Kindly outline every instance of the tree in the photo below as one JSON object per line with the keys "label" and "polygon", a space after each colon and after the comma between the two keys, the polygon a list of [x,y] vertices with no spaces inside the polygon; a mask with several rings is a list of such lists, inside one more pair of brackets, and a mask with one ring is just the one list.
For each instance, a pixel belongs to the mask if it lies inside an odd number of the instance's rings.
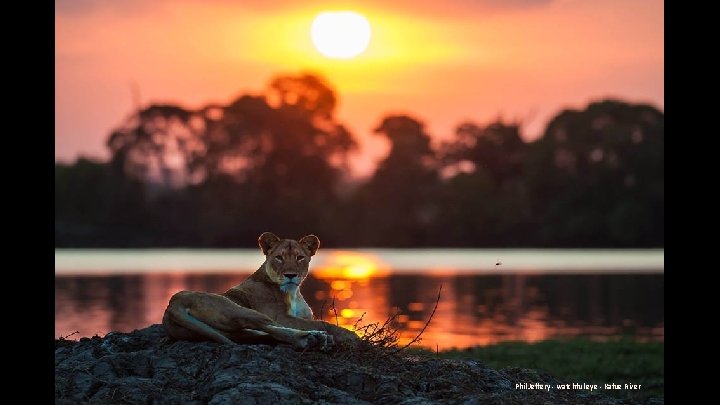
{"label": "tree", "polygon": [[84,158],[80,158],[72,165],[60,163],[55,163],[55,235],[63,235],[66,239],[59,241],[66,243],[72,241],[77,243],[95,237],[98,225],[106,220],[102,202],[106,199],[107,188],[107,165]]}
{"label": "tree", "polygon": [[260,95],[243,94],[226,104],[209,104],[195,110],[171,104],[152,104],[135,112],[106,140],[113,157],[107,163],[81,159],[71,165],[56,164],[56,246],[202,246],[225,247],[252,246],[256,236],[267,229],[291,237],[319,233],[326,245],[406,247],[440,246],[493,247],[656,247],[664,244],[664,116],[653,106],[608,100],[591,103],[583,110],[564,110],[551,120],[542,136],[534,142],[524,143],[520,125],[499,120],[482,125],[467,121],[458,126],[452,139],[434,148],[421,120],[405,115],[384,116],[374,132],[390,141],[390,151],[367,181],[350,184],[347,158],[357,145],[352,133],[334,117],[338,97],[330,85],[317,75],[307,74],[275,76]]}
{"label": "tree", "polygon": [[141,185],[132,179],[124,179],[115,174],[108,163],[94,161],[81,157],[72,165],[59,163],[55,165],[55,232],[56,246],[61,247],[90,246],[113,246],[122,247],[126,242],[135,240],[142,243],[138,238],[147,219],[143,206],[144,197]]}
{"label": "tree", "polygon": [[292,106],[305,113],[310,117],[328,120],[332,120],[337,101],[337,98],[333,89],[321,78],[315,74],[305,73],[297,76],[280,75],[272,79],[267,92],[269,101],[279,107],[285,107]]}
{"label": "tree", "polygon": [[516,124],[505,124],[501,120],[482,127],[472,122],[465,122],[458,126],[453,141],[445,143],[442,148],[443,163],[446,168],[465,164],[469,172],[479,167],[491,176],[495,184],[502,186],[506,181],[515,180],[521,175],[523,162],[525,158],[527,147],[520,134],[520,126]]}
{"label": "tree", "polygon": [[441,150],[442,170],[446,177],[441,200],[441,226],[445,244],[452,246],[517,246],[527,243],[526,229],[529,223],[529,211],[525,185],[523,179],[523,162],[527,154],[527,145],[522,139],[519,125],[495,121],[483,127],[469,121],[459,125],[452,140],[443,144]]}
{"label": "tree", "polygon": [[138,180],[144,185],[147,197],[145,211],[152,213],[151,225],[162,232],[183,235],[188,241],[194,232],[205,244],[231,246],[238,243],[239,236],[258,233],[271,228],[279,232],[317,232],[328,223],[332,223],[327,207],[336,205],[337,197],[336,189],[347,166],[347,154],[357,146],[352,134],[334,119],[335,92],[317,75],[303,74],[296,76],[280,76],[273,78],[263,96],[242,95],[227,105],[211,104],[197,110],[189,110],[175,105],[152,105],[133,115],[108,138],[108,145],[112,153],[112,167],[126,178]]}
{"label": "tree", "polygon": [[372,245],[404,247],[428,245],[432,239],[432,224],[437,214],[437,203],[436,199],[439,183],[435,153],[430,146],[430,137],[425,131],[421,122],[411,117],[403,115],[385,117],[374,131],[387,137],[391,143],[389,155],[380,163],[376,171],[368,183],[359,189],[356,199],[363,214],[356,217],[360,222],[353,229],[361,235],[361,239]]}
{"label": "tree", "polygon": [[189,170],[200,154],[204,153],[206,147],[200,139],[204,126],[204,119],[196,112],[172,105],[162,104],[153,104],[130,116],[122,126],[111,133],[107,145],[112,155],[112,166],[116,172],[139,180],[146,184],[163,189],[183,187],[190,182],[193,172]]}
{"label": "tree", "polygon": [[663,185],[664,139],[664,118],[662,112],[647,104],[632,104],[614,100],[604,100],[589,104],[585,110],[564,110],[550,121],[543,136],[531,145],[526,171],[534,205],[533,210],[537,220],[537,239],[540,244],[548,246],[662,246],[664,242],[664,189]]}

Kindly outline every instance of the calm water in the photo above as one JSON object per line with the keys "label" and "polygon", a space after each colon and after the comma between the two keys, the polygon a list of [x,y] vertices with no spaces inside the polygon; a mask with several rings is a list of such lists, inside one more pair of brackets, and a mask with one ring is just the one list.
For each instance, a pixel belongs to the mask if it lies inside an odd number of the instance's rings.
{"label": "calm water", "polygon": [[[382,321],[397,310],[404,342],[412,339],[422,328],[434,308],[440,284],[443,290],[436,312],[421,341],[421,346],[445,348],[490,344],[508,340],[535,341],[558,337],[585,336],[600,339],[629,334],[647,340],[664,340],[664,283],[662,251],[529,251],[427,250],[421,251],[357,250],[353,251],[327,251],[313,259],[310,276],[303,285],[303,294],[318,317],[334,322],[350,326],[365,312],[364,323]],[[103,335],[111,331],[128,331],[160,322],[169,298],[176,292],[184,289],[221,292],[243,281],[263,259],[255,251],[58,251],[56,255],[55,312],[55,335],[63,336],[79,330],[79,336]],[[330,308],[334,296],[336,312]]]}

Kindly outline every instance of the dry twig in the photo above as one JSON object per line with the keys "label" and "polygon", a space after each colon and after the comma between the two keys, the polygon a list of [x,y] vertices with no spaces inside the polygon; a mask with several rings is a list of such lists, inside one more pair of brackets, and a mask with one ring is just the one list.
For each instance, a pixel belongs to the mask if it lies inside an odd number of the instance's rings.
{"label": "dry twig", "polygon": [[387,318],[383,324],[376,322],[361,326],[357,326],[359,323],[359,319],[354,330],[361,332],[361,339],[372,347],[381,348],[386,348],[393,347],[399,338],[399,332],[395,326],[395,321],[400,312],[401,311],[396,311]]}
{"label": "dry twig", "polygon": [[334,313],[336,322],[336,326],[339,326],[338,317],[338,316],[335,305],[335,296],[333,295],[332,305],[332,309]]}
{"label": "dry twig", "polygon": [[78,334],[79,334],[79,331],[76,331],[68,335],[60,337],[59,339],[62,340],[67,340],[67,338],[73,335]]}
{"label": "dry twig", "polygon": [[353,330],[356,331],[358,330],[358,326],[363,319],[366,314],[366,312],[363,312],[359,318],[356,321],[353,326]]}
{"label": "dry twig", "polygon": [[408,347],[412,344],[418,342],[432,319],[437,308],[439,303],[442,287],[441,283],[438,293],[435,305],[431,314],[421,331],[420,331],[416,337],[404,346],[400,348],[393,352],[393,354],[397,353],[403,350]]}

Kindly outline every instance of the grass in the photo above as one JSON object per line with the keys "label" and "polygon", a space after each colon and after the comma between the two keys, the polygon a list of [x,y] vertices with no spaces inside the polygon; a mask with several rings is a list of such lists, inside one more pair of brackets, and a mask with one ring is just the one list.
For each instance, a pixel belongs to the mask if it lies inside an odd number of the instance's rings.
{"label": "grass", "polygon": [[600,392],[620,398],[642,399],[658,397],[664,397],[664,344],[660,342],[645,343],[626,338],[612,341],[600,342],[579,338],[569,340],[552,340],[535,343],[515,342],[507,342],[494,345],[461,350],[455,349],[436,353],[442,358],[479,360],[497,369],[512,367],[529,368],[548,373],[564,383],[594,383],[599,384],[614,383],[622,385],[626,383],[643,384],[640,390],[604,390]]}

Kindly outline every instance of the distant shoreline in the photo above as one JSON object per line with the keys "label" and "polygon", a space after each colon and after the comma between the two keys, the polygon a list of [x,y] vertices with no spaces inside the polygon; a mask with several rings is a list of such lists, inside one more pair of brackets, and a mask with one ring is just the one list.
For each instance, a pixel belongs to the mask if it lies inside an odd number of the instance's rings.
{"label": "distant shoreline", "polygon": [[[360,266],[371,266],[381,271],[390,271],[394,273],[461,274],[613,274],[639,273],[664,274],[664,249],[431,249],[323,249],[313,259],[311,265],[314,269]],[[152,273],[161,272],[212,272],[216,273],[254,271],[265,260],[258,249],[55,249],[55,275]]]}

